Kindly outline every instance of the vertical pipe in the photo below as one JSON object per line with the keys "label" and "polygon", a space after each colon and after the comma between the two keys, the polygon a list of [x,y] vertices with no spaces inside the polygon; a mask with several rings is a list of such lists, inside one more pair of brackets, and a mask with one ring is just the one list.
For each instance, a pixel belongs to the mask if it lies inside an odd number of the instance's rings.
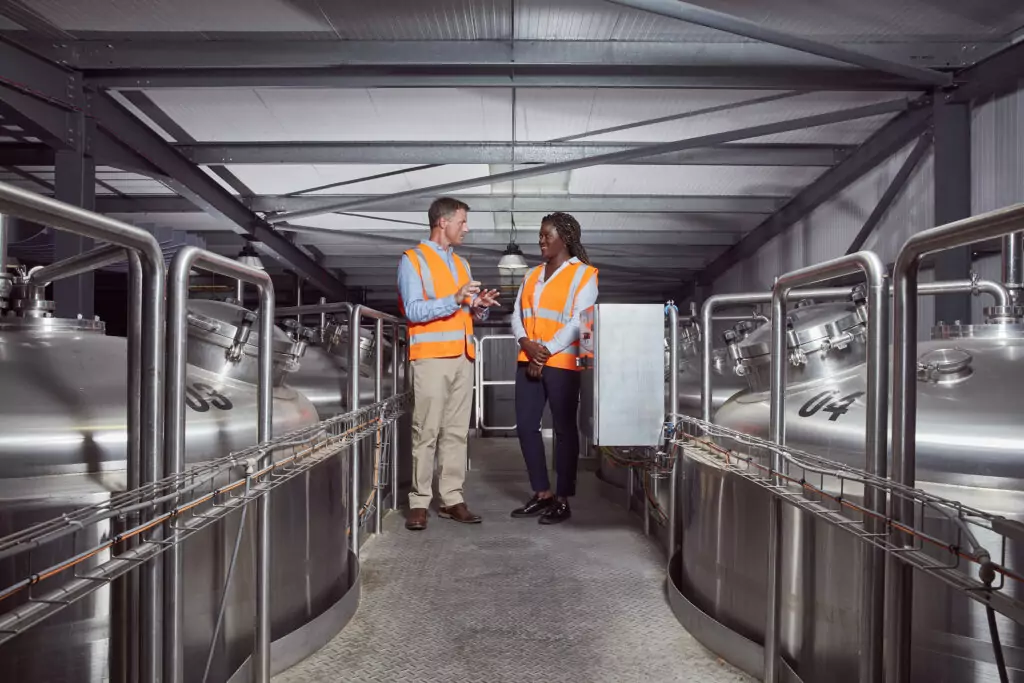
{"label": "vertical pipe", "polygon": [[[302,289],[303,281],[300,275],[296,274],[295,278],[296,296],[295,294],[296,307],[301,307],[303,304],[303,294]],[[302,323],[302,313],[296,313],[296,321],[300,326]]]}
{"label": "vertical pipe", "polygon": [[[912,357],[916,342],[918,310],[917,288],[918,262],[901,270],[901,264],[898,256],[893,275],[893,319],[894,323],[893,356],[893,394],[892,453],[893,476],[898,482],[907,486],[915,486],[916,462],[914,449],[916,436],[916,359]],[[910,668],[911,626],[913,589],[912,568],[892,556],[888,561],[886,633],[885,638],[887,646],[885,680],[889,683],[902,683],[909,680]],[[905,505],[902,499],[893,502],[892,515],[897,522],[908,522],[914,520],[913,504]],[[896,543],[905,543],[906,539],[899,535]]]}
{"label": "vertical pipe", "polygon": [[[270,663],[271,635],[270,600],[271,542],[271,494],[268,490],[257,502],[257,544],[256,643],[254,655],[255,683],[270,683],[271,676]],[[275,298],[272,284],[269,279],[258,287],[260,297],[258,371],[258,437],[260,444],[269,441],[273,434],[273,419],[272,352]],[[273,451],[268,451],[262,466],[269,466],[274,458]]]}
{"label": "vertical pipe", "polygon": [[235,298],[238,302],[238,305],[244,307],[245,282],[239,278],[236,282]]}
{"label": "vertical pipe", "polygon": [[[884,271],[874,274],[867,270],[868,337],[867,344],[867,365],[866,470],[884,479],[888,474],[888,440],[889,358],[889,301],[888,282],[884,277]],[[863,544],[864,586],[862,593],[859,683],[873,683],[884,680],[884,656],[885,552],[873,545]],[[886,494],[875,486],[866,489],[865,504],[868,510],[884,515],[886,508]],[[884,533],[885,527],[879,515],[866,516],[868,533],[879,534]]]}
{"label": "vertical pipe", "polygon": [[[184,464],[185,408],[183,397],[186,378],[186,324],[189,274],[195,258],[195,250],[181,250],[172,261],[169,276],[167,340],[165,462],[164,476],[172,476],[181,472]],[[163,683],[183,683],[183,611],[182,606],[183,582],[182,575],[183,569],[181,549],[176,543],[166,550],[163,557],[163,618],[164,626]]]}
{"label": "vertical pipe", "polygon": [[[363,309],[362,305],[356,305],[351,312],[349,320],[349,412],[359,409],[359,379],[360,363],[359,355],[361,318]],[[350,530],[350,542],[353,551],[358,558],[360,547],[359,543],[360,525],[360,481],[359,442],[355,441],[350,447]]]}
{"label": "vertical pipe", "polygon": [[[383,346],[384,342],[383,333],[384,326],[382,318],[377,318],[375,324],[374,402],[379,404],[383,396],[382,388],[383,374]],[[382,448],[378,445],[375,460],[377,469],[375,497],[374,534],[380,534],[381,530],[382,484],[379,475],[380,470],[383,466],[384,454]],[[378,429],[378,444],[382,433]]]}
{"label": "vertical pipe", "polygon": [[[321,332],[326,327],[327,321],[327,312],[323,310],[320,314],[320,326]],[[318,300],[321,305],[326,305],[327,301],[326,297],[322,297]]]}
{"label": "vertical pipe", "polygon": [[8,257],[9,231],[12,223],[11,219],[4,214],[0,214],[0,277],[5,277],[7,272]]}
{"label": "vertical pipe", "polygon": [[[163,441],[164,419],[164,397],[161,391],[165,380],[163,366],[165,358],[164,320],[165,308],[165,269],[162,251],[154,243],[153,251],[142,259],[143,274],[142,341],[141,418],[142,426],[141,449],[143,484],[155,482],[162,477],[164,463]],[[162,607],[161,596],[161,565],[154,561],[140,567],[140,678],[143,683],[158,683],[161,679]],[[160,539],[162,531],[158,529],[151,532],[150,539]]]}
{"label": "vertical pipe", "polygon": [[[764,683],[778,683],[779,678],[781,602],[782,540],[782,517],[781,500],[773,494],[769,500],[769,513],[767,617],[764,648]],[[776,282],[776,292],[772,299],[770,377],[770,440],[778,444],[784,444],[785,436],[784,408],[782,404],[788,358],[786,342],[787,323],[786,318],[786,300],[789,288],[781,288]],[[782,483],[778,475],[782,466],[782,457],[773,452],[771,458],[772,484],[778,487]]]}
{"label": "vertical pipe", "polygon": [[[127,327],[128,383],[127,444],[127,487],[130,491],[140,486],[143,480],[142,463],[142,404],[143,288],[142,262],[138,254],[131,250],[126,250],[129,269],[129,302]],[[136,626],[139,615],[139,572],[130,572],[125,578],[127,597],[125,617],[129,626],[126,631],[126,682],[132,682],[138,680],[139,652],[139,632]],[[127,521],[130,528],[139,524],[139,513],[132,513]],[[133,538],[126,543],[126,550],[136,547],[139,539]]]}
{"label": "vertical pipe", "polygon": [[1004,236],[1002,243],[1002,281],[1010,291],[1013,303],[1015,304],[1019,301],[1020,290],[1024,284],[1024,253],[1021,248],[1024,244],[1024,233],[1017,232]]}
{"label": "vertical pipe", "polygon": [[[399,488],[398,479],[399,439],[399,429],[397,420],[391,426],[391,450],[390,454],[391,462],[390,478],[391,502],[391,510],[398,510],[398,492]],[[400,394],[399,381],[400,357],[401,349],[400,339],[401,333],[401,325],[396,322],[393,326],[393,341],[391,369],[392,375],[392,388],[391,395],[396,396]]]}
{"label": "vertical pipe", "polygon": [[[666,422],[674,426],[676,422],[674,418],[678,410],[678,361],[679,329],[678,310],[670,300],[667,310],[669,330],[669,407]],[[678,477],[681,471],[677,462],[673,460],[670,483],[669,502],[670,509],[668,517],[669,521],[667,554],[670,559],[677,549],[678,501]]]}

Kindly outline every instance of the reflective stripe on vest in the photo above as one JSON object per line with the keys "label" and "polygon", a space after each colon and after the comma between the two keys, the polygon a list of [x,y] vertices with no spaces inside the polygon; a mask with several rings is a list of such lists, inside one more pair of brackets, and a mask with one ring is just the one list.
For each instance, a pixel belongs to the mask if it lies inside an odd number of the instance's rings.
{"label": "reflective stripe on vest", "polygon": [[[465,355],[471,360],[475,360],[475,349],[471,311],[469,305],[463,303],[458,310],[447,317],[423,323],[409,323],[409,360],[431,358],[450,358]],[[431,299],[443,298],[456,294],[459,288],[469,282],[469,270],[465,260],[454,254],[455,277],[440,255],[427,245],[421,244],[405,252],[422,282],[424,298]],[[399,293],[399,304],[404,316],[404,304]]]}
{"label": "reflective stripe on vest", "polygon": [[[540,308],[533,308],[533,296],[544,266],[539,266],[529,273],[524,281],[521,303],[521,317],[529,339],[543,343],[550,341],[572,318],[578,292],[591,278],[597,276],[597,269],[582,263],[575,263],[567,266],[545,285],[540,297]],[[551,356],[546,365],[563,369],[578,370],[576,359],[580,352],[578,339],[558,353]],[[525,363],[529,358],[521,350],[517,359]]]}

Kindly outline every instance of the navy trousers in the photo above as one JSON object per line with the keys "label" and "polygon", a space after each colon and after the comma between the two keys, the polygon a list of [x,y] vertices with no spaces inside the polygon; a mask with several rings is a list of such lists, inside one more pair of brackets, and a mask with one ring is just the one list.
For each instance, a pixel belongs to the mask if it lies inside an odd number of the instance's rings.
{"label": "navy trousers", "polygon": [[576,371],[545,367],[541,379],[530,379],[526,373],[527,364],[520,363],[517,368],[515,388],[515,405],[517,432],[533,492],[551,490],[543,441],[540,428],[545,402],[550,407],[556,438],[555,469],[557,477],[555,492],[557,496],[566,497],[575,495],[579,449],[579,437],[577,420],[580,386],[580,373]]}

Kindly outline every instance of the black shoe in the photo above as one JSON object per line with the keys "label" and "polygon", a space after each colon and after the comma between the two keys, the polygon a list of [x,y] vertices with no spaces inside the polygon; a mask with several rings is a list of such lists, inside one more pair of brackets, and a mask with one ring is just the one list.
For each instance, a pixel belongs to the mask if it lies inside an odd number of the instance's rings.
{"label": "black shoe", "polygon": [[555,497],[541,498],[534,495],[525,505],[512,511],[511,516],[515,518],[522,518],[535,516],[544,512],[551,508],[555,501]]}
{"label": "black shoe", "polygon": [[542,515],[538,521],[542,524],[548,525],[555,524],[568,520],[571,516],[571,511],[567,501],[557,501],[554,505],[550,506]]}

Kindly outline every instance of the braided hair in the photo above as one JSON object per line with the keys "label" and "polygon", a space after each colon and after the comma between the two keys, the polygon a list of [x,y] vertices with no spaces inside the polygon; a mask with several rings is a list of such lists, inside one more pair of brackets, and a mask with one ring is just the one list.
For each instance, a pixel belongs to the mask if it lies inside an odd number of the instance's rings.
{"label": "braided hair", "polygon": [[568,249],[570,256],[577,258],[582,262],[588,265],[592,265],[586,251],[581,242],[581,228],[579,223],[572,215],[562,212],[555,212],[544,217],[541,222],[551,224]]}

